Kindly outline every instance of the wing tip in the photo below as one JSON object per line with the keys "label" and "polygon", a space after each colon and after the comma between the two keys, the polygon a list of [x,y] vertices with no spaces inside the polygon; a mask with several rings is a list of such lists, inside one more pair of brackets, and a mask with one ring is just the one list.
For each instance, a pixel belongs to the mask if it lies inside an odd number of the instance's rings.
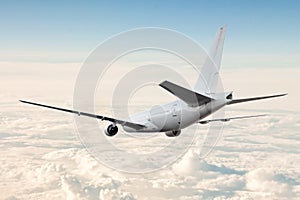
{"label": "wing tip", "polygon": [[274,97],[280,97],[288,95],[288,93],[280,93],[282,94],[271,95]]}

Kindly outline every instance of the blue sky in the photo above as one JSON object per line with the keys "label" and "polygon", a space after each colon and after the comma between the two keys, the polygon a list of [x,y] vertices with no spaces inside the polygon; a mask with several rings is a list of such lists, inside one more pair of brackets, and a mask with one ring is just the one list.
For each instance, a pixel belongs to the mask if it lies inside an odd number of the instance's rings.
{"label": "blue sky", "polygon": [[122,31],[139,27],[161,27],[173,29],[181,32],[193,38],[204,46],[208,48],[218,27],[227,24],[228,30],[226,41],[226,53],[230,54],[241,53],[245,54],[296,55],[300,54],[300,11],[300,1],[295,0],[267,1],[252,0],[254,1],[238,0],[225,1],[219,0],[187,1],[171,0],[160,1],[156,0],[152,1],[52,1],[15,1],[2,1],[0,8],[1,42],[0,52],[10,52],[20,54],[24,52],[37,52],[41,53],[55,52],[86,56],[99,43],[109,37]]}

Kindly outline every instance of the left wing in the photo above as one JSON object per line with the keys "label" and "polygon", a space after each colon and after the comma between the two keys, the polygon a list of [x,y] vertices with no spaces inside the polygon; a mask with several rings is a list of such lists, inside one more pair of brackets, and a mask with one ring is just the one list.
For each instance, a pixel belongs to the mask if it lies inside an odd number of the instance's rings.
{"label": "left wing", "polygon": [[246,116],[242,116],[229,118],[217,119],[208,120],[202,121],[197,122],[201,124],[206,124],[210,122],[220,121],[225,122],[236,119],[241,119],[250,118],[257,117],[268,116],[265,114],[261,114],[263,115],[258,115]]}
{"label": "left wing", "polygon": [[132,122],[116,119],[104,116],[94,114],[83,112],[72,110],[62,108],[51,106],[40,104],[32,102],[25,101],[23,100],[19,100],[20,102],[33,105],[38,106],[44,107],[57,110],[71,113],[84,116],[95,118],[102,120],[104,120],[119,124],[123,126],[127,126],[135,129],[137,130],[147,127],[144,125]]}

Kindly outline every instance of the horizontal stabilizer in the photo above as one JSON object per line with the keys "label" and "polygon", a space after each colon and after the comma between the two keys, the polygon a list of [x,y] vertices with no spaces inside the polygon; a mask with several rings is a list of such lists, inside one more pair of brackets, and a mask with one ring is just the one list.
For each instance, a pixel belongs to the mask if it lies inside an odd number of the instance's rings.
{"label": "horizontal stabilizer", "polygon": [[271,98],[279,97],[287,95],[288,94],[280,94],[278,95],[265,96],[259,97],[246,98],[240,99],[235,99],[227,103],[227,105],[239,103],[251,101],[266,99]]}
{"label": "horizontal stabilizer", "polygon": [[159,84],[159,85],[186,103],[190,106],[194,107],[199,106],[200,106],[213,100],[212,98],[198,93],[182,87],[168,81],[165,81]]}
{"label": "horizontal stabilizer", "polygon": [[234,117],[230,118],[216,119],[201,121],[198,122],[201,124],[206,124],[212,122],[220,121],[222,122],[226,122],[231,120],[240,119],[244,119],[248,118],[259,117],[266,116],[264,113],[263,115],[259,115],[245,116]]}

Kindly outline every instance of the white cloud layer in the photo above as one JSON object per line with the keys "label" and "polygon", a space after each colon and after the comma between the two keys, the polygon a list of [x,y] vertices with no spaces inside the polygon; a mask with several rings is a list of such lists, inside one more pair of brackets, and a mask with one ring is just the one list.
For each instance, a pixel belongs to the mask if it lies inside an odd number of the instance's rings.
{"label": "white cloud layer", "polygon": [[[92,158],[72,134],[72,117],[67,115],[49,129],[47,125],[49,121],[56,120],[60,113],[56,113],[43,119],[24,117],[38,115],[38,110],[34,111],[25,107],[19,107],[26,113],[17,121],[14,116],[1,117],[1,155],[1,181],[0,189],[4,199],[43,199],[47,198],[54,199],[154,199],[247,199],[251,198],[258,199],[295,199],[300,195],[299,158],[299,137],[296,133],[295,129],[291,129],[292,125],[299,123],[297,115],[290,115],[286,117],[280,114],[262,119],[254,124],[255,120],[241,121],[232,122],[225,128],[223,137],[214,150],[205,160],[200,160],[197,151],[192,148],[181,158],[171,166],[153,173],[137,175],[123,173],[115,171],[104,166]],[[35,121],[43,122],[44,129],[40,132],[41,125],[34,128]],[[17,128],[11,133],[6,127],[17,127],[22,126],[24,128]],[[61,134],[50,135],[53,129]],[[33,126],[24,126],[24,122]],[[235,114],[240,112],[230,111]],[[289,131],[288,135],[283,134]]]}
{"label": "white cloud layer", "polygon": [[[280,103],[260,103],[266,107],[255,111],[244,109],[248,106],[240,108],[231,107],[227,115],[232,116],[265,112],[271,115],[262,118],[232,121],[225,125],[222,137],[210,155],[203,160],[199,159],[198,151],[192,148],[186,152],[184,156],[171,165],[161,170],[147,174],[130,174],[118,172],[103,165],[95,160],[83,147],[76,136],[72,116],[58,112],[18,104],[15,92],[19,90],[15,84],[10,93],[8,88],[1,87],[6,93],[1,94],[0,115],[0,181],[1,199],[119,199],[127,200],[136,199],[260,199],[297,199],[300,195],[300,166],[299,153],[300,138],[299,131],[300,123],[299,118],[300,114],[296,106],[293,111],[288,109],[274,110],[274,105],[280,108]],[[137,145],[142,150],[143,145],[131,143],[124,139],[122,144],[134,152]],[[71,87],[67,86],[57,87],[58,93],[61,95]],[[60,105],[71,106],[70,99],[59,97],[64,100]],[[55,98],[50,95],[41,97],[49,102]],[[207,125],[200,127],[201,131],[205,131],[209,127]],[[233,86],[236,81],[231,81],[227,86]],[[236,76],[246,74],[241,70]],[[38,90],[37,94],[42,95],[43,90]],[[292,94],[293,101],[299,97]],[[55,99],[56,104],[61,99]],[[23,94],[31,90],[27,89]],[[227,74],[229,80],[231,75]]]}

